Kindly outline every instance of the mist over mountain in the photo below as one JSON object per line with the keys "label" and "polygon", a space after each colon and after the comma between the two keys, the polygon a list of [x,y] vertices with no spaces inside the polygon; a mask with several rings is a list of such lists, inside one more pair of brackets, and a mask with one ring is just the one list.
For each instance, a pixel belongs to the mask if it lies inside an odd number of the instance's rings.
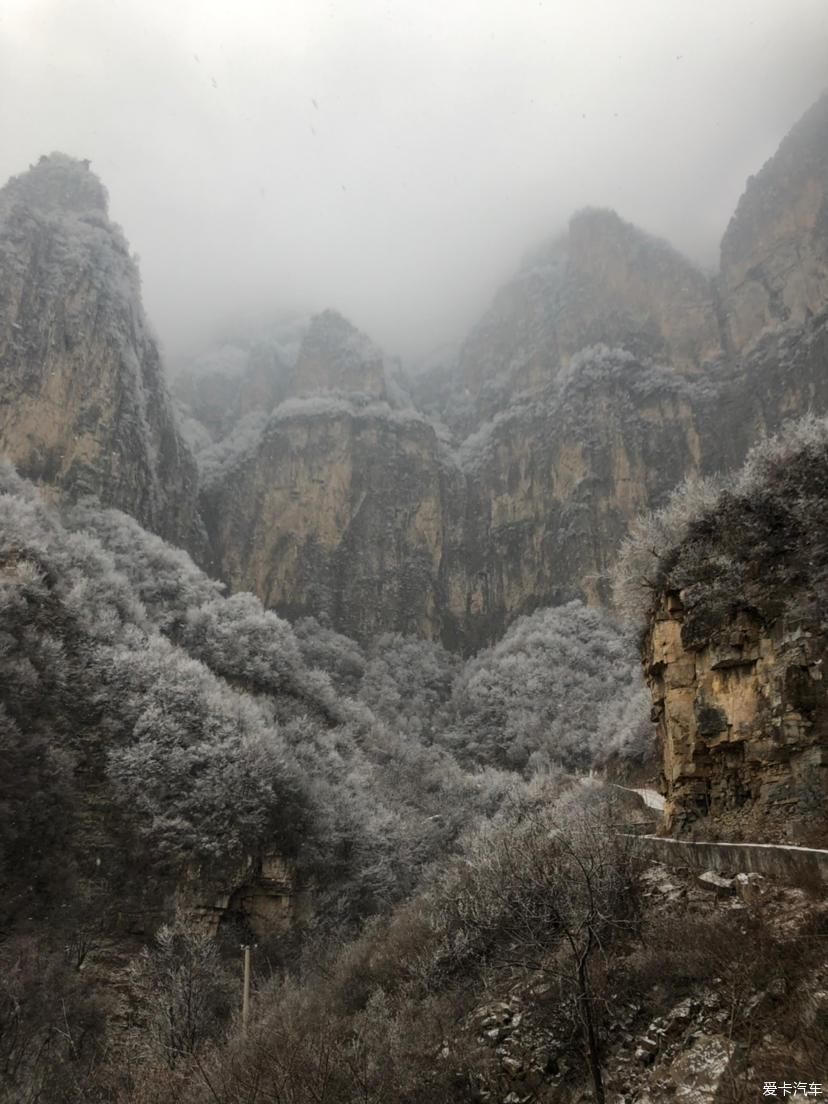
{"label": "mist over mountain", "polygon": [[33,110],[19,114],[0,96],[13,162],[0,204],[0,1104],[609,1104],[745,1104],[806,1076],[800,1095],[822,1092],[828,1048],[828,695],[828,92],[821,91],[828,16],[822,6],[609,4],[541,6],[521,16],[494,1],[433,12],[360,0],[341,13],[326,5],[201,5],[12,3],[0,13],[0,75]]}
{"label": "mist over mountain", "polygon": [[111,193],[113,212],[140,256],[148,310],[171,356],[200,345],[206,332],[247,316],[287,308],[312,315],[334,305],[393,354],[412,357],[465,335],[507,273],[545,236],[563,231],[573,211],[585,205],[614,208],[625,218],[672,243],[699,265],[715,267],[721,234],[745,183],[825,85],[826,12],[820,0],[796,0],[793,12],[778,3],[733,0],[724,11],[688,2],[590,0],[574,11],[566,4],[536,4],[515,15],[501,0],[460,0],[439,10],[356,0],[341,14],[321,0],[274,9],[266,0],[247,0],[235,19],[220,0],[170,7],[158,0],[115,7],[100,0],[8,0],[0,29],[3,144],[0,177],[5,179],[52,148],[90,159]]}

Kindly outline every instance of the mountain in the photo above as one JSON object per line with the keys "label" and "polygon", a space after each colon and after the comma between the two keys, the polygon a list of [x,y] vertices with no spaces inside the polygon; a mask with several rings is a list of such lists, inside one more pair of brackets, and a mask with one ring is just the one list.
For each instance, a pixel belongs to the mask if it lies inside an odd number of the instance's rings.
{"label": "mountain", "polygon": [[654,702],[662,764],[662,790],[667,798],[665,827],[675,834],[715,830],[726,838],[827,846],[825,809],[828,798],[828,697],[823,670],[828,641],[825,614],[828,584],[828,419],[809,417],[752,451],[747,464],[726,486],[695,497],[677,493],[654,525],[642,525],[625,543],[619,574],[645,621],[642,654]]}
{"label": "mountain", "polygon": [[370,342],[332,312],[318,317],[308,329],[292,373],[293,389],[262,414],[214,452],[202,454],[210,473],[202,507],[213,538],[214,570],[234,588],[249,588],[290,617],[323,613],[340,629],[363,640],[382,630],[414,632],[467,651],[494,640],[517,615],[578,597],[596,605],[608,602],[608,575],[631,519],[642,509],[659,504],[686,476],[737,469],[755,441],[800,413],[828,410],[828,314],[826,206],[828,99],[823,98],[806,115],[759,174],[750,180],[723,239],[719,274],[707,276],[669,246],[608,211],[589,209],[574,215],[566,232],[531,255],[464,341],[449,377],[421,376],[402,394]]}
{"label": "mountain", "polygon": [[121,230],[107,218],[107,193],[87,163],[54,153],[7,183],[0,193],[0,448],[26,477],[71,499],[94,494],[105,504],[125,510],[152,530],[199,552],[204,537],[197,517],[197,470],[192,455],[179,434],[158,350],[142,309],[138,270]]}
{"label": "mountain", "polygon": [[[286,328],[281,337],[230,341],[178,374],[175,393],[186,414],[178,423],[141,305],[137,271],[122,235],[107,219],[105,191],[85,164],[54,154],[5,186],[0,199],[0,444],[26,477],[73,499],[91,493],[189,550],[235,590],[250,590],[286,616],[325,615],[337,629],[364,641],[383,630],[413,633],[468,651],[493,640],[522,612],[579,598],[598,605],[608,601],[608,575],[620,542],[637,511],[660,503],[689,474],[736,469],[756,440],[799,413],[828,410],[826,174],[828,98],[821,98],[747,187],[722,241],[720,272],[708,277],[668,245],[602,209],[576,213],[566,233],[540,247],[502,289],[464,343],[447,378],[420,377],[409,387],[370,339],[333,310]],[[182,431],[198,450],[201,481]]]}
{"label": "mountain", "polygon": [[[89,166],[55,154],[0,192],[0,447],[0,487],[0,1101],[240,1101],[257,1093],[290,1100],[522,1101],[608,1095],[615,1099],[748,1098],[759,1071],[815,1070],[828,1040],[823,852],[773,848],[773,877],[667,871],[646,856],[700,854],[691,842],[637,836],[656,827],[636,796],[591,776],[609,765],[632,786],[653,769],[653,703],[668,832],[825,846],[827,703],[823,667],[828,638],[828,318],[824,189],[828,101],[817,104],[748,187],[723,240],[720,271],[712,277],[612,212],[585,210],[522,265],[463,344],[450,371],[407,379],[367,336],[334,311],[256,334],[229,336],[178,372],[172,399],[141,306],[137,269]],[[254,945],[257,982],[250,1024],[235,1025],[238,945]],[[639,616],[647,695],[632,641],[603,610],[613,569],[620,602]],[[722,862],[752,863],[759,852],[706,842],[701,853]]]}
{"label": "mountain", "polygon": [[817,101],[783,141],[777,152],[750,181],[724,236],[721,251],[721,295],[731,347],[738,353],[751,346],[764,331],[781,326],[798,327],[825,313],[828,292],[828,92]]}

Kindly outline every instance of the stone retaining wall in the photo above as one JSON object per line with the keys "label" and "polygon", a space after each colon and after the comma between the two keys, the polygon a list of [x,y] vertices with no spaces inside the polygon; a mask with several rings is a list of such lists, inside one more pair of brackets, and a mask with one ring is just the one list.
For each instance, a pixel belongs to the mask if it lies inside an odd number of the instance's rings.
{"label": "stone retaining wall", "polygon": [[697,842],[648,835],[637,837],[642,853],[647,857],[671,866],[688,866],[696,869],[735,873],[755,873],[784,882],[793,882],[819,880],[828,886],[828,850],[769,844]]}

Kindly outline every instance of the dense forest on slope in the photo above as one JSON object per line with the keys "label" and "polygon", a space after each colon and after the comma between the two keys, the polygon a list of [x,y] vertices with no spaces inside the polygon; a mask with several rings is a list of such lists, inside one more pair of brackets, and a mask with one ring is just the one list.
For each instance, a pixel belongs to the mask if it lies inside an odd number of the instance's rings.
{"label": "dense forest on slope", "polygon": [[[19,966],[5,977],[3,998],[25,1048],[8,1053],[10,1098],[54,1070],[53,1100],[74,1099],[62,1080],[81,1075],[57,1043],[55,1022],[39,1004],[20,948],[44,961],[54,989],[75,1001],[75,976],[62,948],[130,942],[171,915],[183,870],[197,870],[203,886],[231,884],[250,857],[274,852],[291,863],[298,885],[314,886],[307,932],[345,932],[413,891],[426,867],[448,854],[466,829],[516,799],[529,772],[590,763],[597,750],[592,735],[596,686],[614,708],[641,695],[634,667],[622,660],[623,638],[604,616],[575,606],[520,621],[496,648],[465,665],[436,643],[389,634],[365,648],[311,618],[292,627],[248,594],[225,595],[187,556],[121,513],[87,499],[57,511],[7,464],[2,470],[0,572],[2,587],[2,783],[0,831],[6,951]],[[520,752],[495,753],[492,699],[524,678],[532,685],[532,702],[514,705],[513,730],[538,712]],[[101,1008],[88,993],[83,997],[90,1048],[113,1010],[105,990]],[[480,725],[479,747],[462,735]],[[570,664],[567,675],[550,660],[558,654]]]}
{"label": "dense forest on slope", "polygon": [[[37,838],[45,861],[70,872],[69,859],[87,843],[65,827],[89,824],[79,808],[99,786],[98,814],[121,809],[122,830],[134,832],[130,853],[140,842],[169,870],[186,861],[229,865],[266,840],[286,854],[322,863],[329,881],[336,853],[358,854],[373,834],[377,846],[403,849],[412,817],[441,812],[467,816],[503,783],[485,765],[523,769],[532,750],[546,766],[592,763],[593,716],[581,717],[586,704],[599,713],[602,696],[615,704],[638,691],[635,668],[624,657],[623,640],[605,617],[575,605],[520,621],[498,646],[465,666],[435,643],[392,635],[379,638],[369,650],[310,619],[292,627],[245,593],[228,597],[188,557],[122,514],[85,501],[58,514],[7,466],[3,475],[4,709],[9,747],[18,746],[21,766],[43,772],[28,781],[7,770],[8,799],[26,805],[6,812],[23,848]],[[509,742],[531,714],[536,726],[525,731],[532,748],[497,756],[486,745],[500,729]],[[58,840],[40,832],[58,824],[52,810],[66,805]],[[433,854],[458,830],[443,825],[431,845]],[[30,883],[38,879],[30,861],[10,863]],[[511,720],[490,714],[493,707],[509,708],[525,711]],[[420,786],[407,790],[402,778],[417,776]],[[481,746],[476,750],[465,730],[478,732]],[[466,769],[445,748],[452,745],[462,756]],[[531,701],[518,695],[521,683],[533,693]],[[30,740],[43,754],[23,754]]]}

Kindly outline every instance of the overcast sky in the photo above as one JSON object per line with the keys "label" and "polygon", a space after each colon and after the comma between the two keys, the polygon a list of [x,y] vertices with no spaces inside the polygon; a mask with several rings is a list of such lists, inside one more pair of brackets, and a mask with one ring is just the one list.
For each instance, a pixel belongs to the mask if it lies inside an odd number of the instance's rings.
{"label": "overcast sky", "polygon": [[828,82],[828,2],[824,0],[146,0],[0,0],[0,175],[4,179],[53,149],[89,158],[111,193],[111,212],[140,256],[147,310],[171,355],[239,314],[336,306],[391,351],[413,356],[462,333],[529,247],[563,227],[572,211],[586,204],[614,207],[626,218],[664,236],[701,264],[715,264],[719,239],[746,181]]}

